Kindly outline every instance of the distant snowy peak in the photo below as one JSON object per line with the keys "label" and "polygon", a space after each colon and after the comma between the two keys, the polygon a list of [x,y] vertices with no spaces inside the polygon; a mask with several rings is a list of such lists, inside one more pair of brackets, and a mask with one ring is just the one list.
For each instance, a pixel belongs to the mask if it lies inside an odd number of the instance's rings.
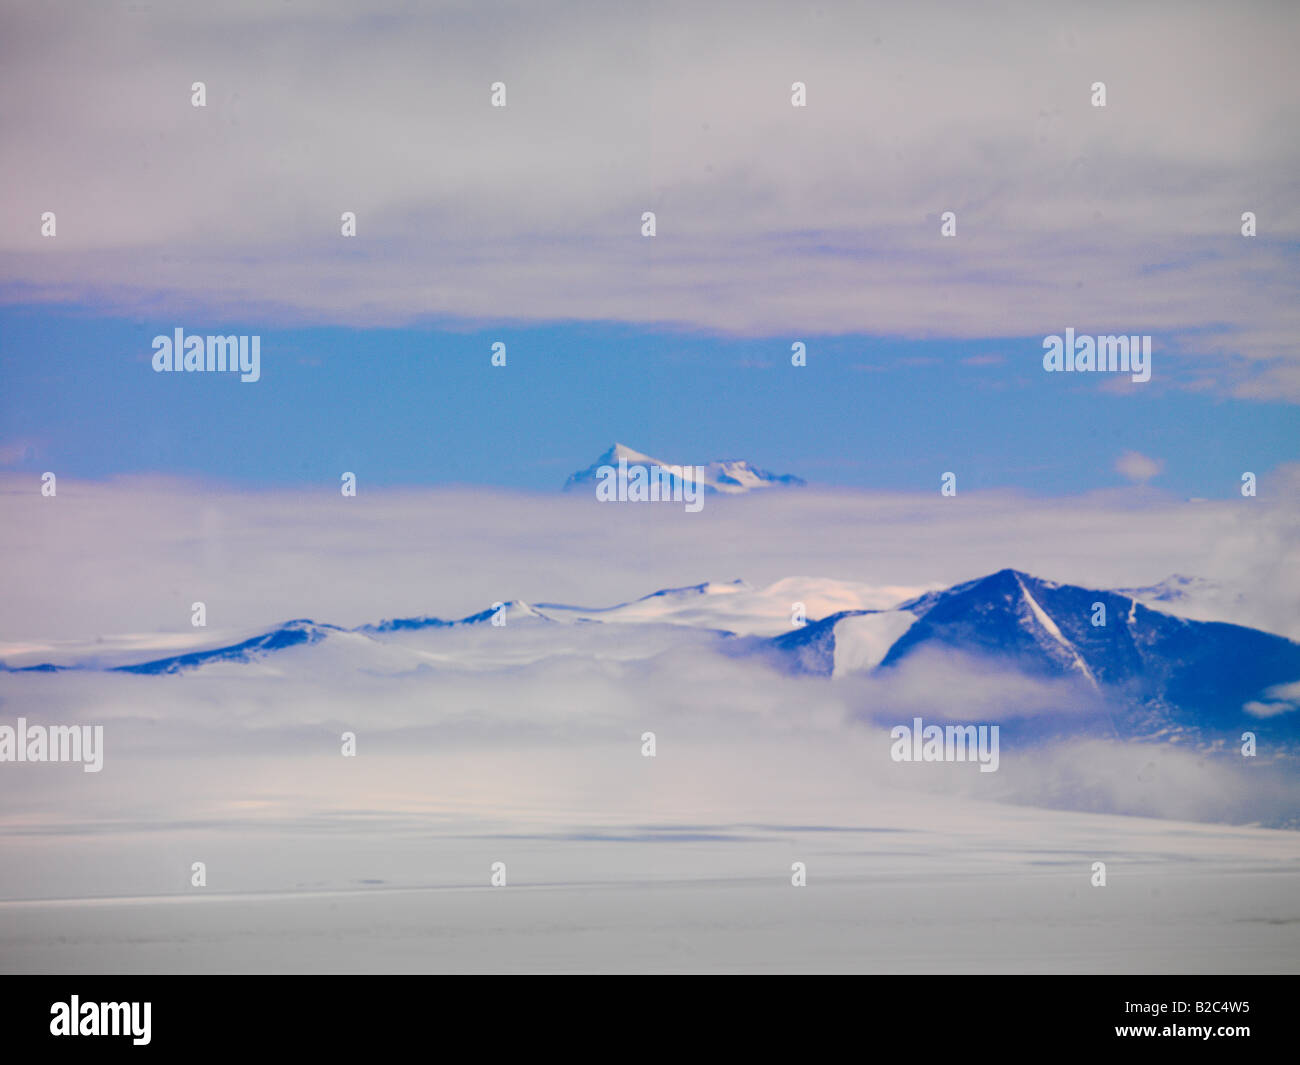
{"label": "distant snowy peak", "polygon": [[737,495],[761,488],[805,485],[801,478],[791,475],[776,474],[753,466],[745,460],[717,460],[705,463],[686,464],[669,462],[639,452],[620,443],[615,443],[590,466],[570,476],[563,487],[565,491],[582,490],[597,483],[602,467],[618,468],[621,461],[629,467],[636,466],[674,468],[683,467],[683,478],[694,484],[696,478],[695,467],[703,467],[703,475],[698,478],[706,493]]}

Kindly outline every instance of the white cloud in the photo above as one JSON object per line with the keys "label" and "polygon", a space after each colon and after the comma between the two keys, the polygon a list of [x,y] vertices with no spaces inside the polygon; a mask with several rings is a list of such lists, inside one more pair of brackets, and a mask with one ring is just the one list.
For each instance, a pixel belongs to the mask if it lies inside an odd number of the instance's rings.
{"label": "white cloud", "polygon": [[[1292,252],[1300,215],[1288,178],[1300,164],[1300,143],[1276,133],[1300,121],[1290,66],[1300,15],[1283,5],[1232,10],[1053,4],[972,9],[959,3],[879,12],[854,4],[652,4],[633,11],[596,4],[446,3],[424,10],[397,3],[317,5],[311,17],[258,4],[100,5],[67,17],[54,8],[8,3],[0,93],[24,104],[8,116],[0,160],[9,182],[0,211],[0,277],[5,300],[94,300],[126,313],[159,314],[181,299],[210,316],[374,324],[424,319],[599,319],[680,324],[742,334],[862,331],[916,337],[1038,336],[1057,331],[1154,334],[1156,358],[1194,363],[1201,385],[1249,398],[1300,397],[1292,338],[1300,331]],[[42,239],[37,219],[45,209],[59,213],[59,237]],[[358,212],[358,238],[337,235],[342,210]],[[659,236],[639,237],[641,211],[658,212]],[[505,80],[510,106],[491,109],[488,86]],[[938,214],[956,211],[959,235],[941,239]],[[1259,237],[1239,236],[1241,211],[1259,215]],[[192,81],[208,83],[208,108],[189,107]],[[808,83],[808,108],[789,106],[792,81]],[[1089,85],[1107,81],[1108,107],[1089,106]]]}
{"label": "white cloud", "polygon": [[1130,450],[1123,453],[1115,462],[1115,470],[1129,480],[1136,483],[1143,484],[1157,476],[1163,470],[1164,464],[1163,460],[1154,459],[1135,451]]}
{"label": "white cloud", "polygon": [[[742,578],[757,589],[794,575],[858,582],[872,587],[947,585],[1012,566],[1045,578],[1100,588],[1147,586],[1176,572],[1220,582],[1234,594],[1221,600],[1230,620],[1300,637],[1300,544],[1292,505],[1268,498],[1187,503],[1133,491],[1040,501],[1000,492],[958,498],[807,489],[709,501],[697,515],[671,505],[604,505],[585,497],[456,489],[370,490],[350,500],[333,491],[235,489],[180,480],[124,478],[98,484],[60,477],[58,497],[45,499],[31,475],[0,474],[0,557],[6,559],[6,594],[0,598],[0,643],[159,631],[191,633],[190,604],[204,600],[210,628],[258,628],[297,616],[349,626],[396,616],[461,617],[509,599],[601,606],[624,602],[661,588]],[[1261,476],[1261,485],[1287,476],[1285,470]]]}
{"label": "white cloud", "polygon": [[1295,711],[1300,705],[1300,681],[1276,685],[1271,687],[1264,692],[1266,700],[1248,702],[1243,706],[1246,711],[1256,717],[1267,718]]}

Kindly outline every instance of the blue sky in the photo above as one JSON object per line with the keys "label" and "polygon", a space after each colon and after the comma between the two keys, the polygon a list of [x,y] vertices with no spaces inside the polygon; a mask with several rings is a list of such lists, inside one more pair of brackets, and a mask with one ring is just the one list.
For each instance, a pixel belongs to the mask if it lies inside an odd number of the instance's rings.
{"label": "blue sky", "polygon": [[[616,440],[671,462],[737,457],[820,483],[874,489],[936,491],[942,471],[957,471],[959,492],[1008,487],[1036,495],[1072,494],[1130,483],[1114,466],[1123,453],[1134,450],[1165,465],[1150,484],[1178,496],[1236,496],[1241,471],[1263,472],[1296,459],[1297,413],[1293,404],[1230,399],[1180,387],[1176,361],[1163,366],[1157,341],[1152,382],[1137,385],[1105,375],[1044,374],[1040,338],[920,341],[865,337],[731,338],[612,324],[561,324],[470,330],[315,327],[268,330],[254,321],[138,320],[41,307],[0,310],[0,427],[8,468],[96,479],[137,472],[194,475],[250,485],[336,484],[343,470],[355,472],[363,485],[464,483],[551,491]],[[262,380],[247,384],[223,375],[153,373],[151,339],[178,326],[194,331],[262,335]],[[808,344],[808,366],[790,366],[791,339]],[[507,367],[489,365],[491,344],[507,344]]]}
{"label": "blue sky", "polygon": [[[551,492],[616,440],[671,463],[738,458],[827,485],[934,492],[943,471],[957,472],[959,492],[998,488],[1056,497],[1140,481],[1176,497],[1234,498],[1242,475],[1296,463],[1300,428],[1300,198],[1300,102],[1293,72],[1300,13],[1292,4],[1091,6],[1048,0],[997,20],[956,1],[919,5],[660,0],[633,14],[590,0],[546,6],[503,0],[329,2],[309,17],[284,5],[104,2],[78,12],[1,0],[0,99],[13,100],[0,146],[0,468],[98,479],[131,472],[197,475],[250,485],[335,484],[346,469],[370,485],[468,483]],[[150,372],[151,338],[176,329],[262,337],[262,380],[255,384]],[[1041,339],[1070,327],[1087,334],[1153,337],[1152,381],[1043,373]],[[789,366],[791,341],[808,343],[808,366]],[[505,370],[488,365],[495,340],[509,346]],[[656,236],[641,235],[642,212],[656,213]],[[494,107],[491,85],[507,85],[508,106]]]}

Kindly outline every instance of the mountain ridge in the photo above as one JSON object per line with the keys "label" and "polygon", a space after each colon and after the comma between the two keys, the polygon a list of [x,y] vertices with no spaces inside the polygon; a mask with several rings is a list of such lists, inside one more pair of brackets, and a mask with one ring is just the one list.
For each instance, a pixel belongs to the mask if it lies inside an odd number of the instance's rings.
{"label": "mountain ridge", "polygon": [[691,464],[669,463],[615,442],[589,466],[570,475],[563,486],[563,491],[570,492],[597,484],[601,467],[618,468],[620,462],[626,462],[628,466],[654,466],[681,471],[682,479],[693,485],[697,479],[694,467],[701,467],[704,472],[698,479],[705,493],[715,495],[738,495],[762,488],[803,486],[807,483],[801,478],[787,474],[777,474],[755,467],[745,460],[731,459]]}
{"label": "mountain ridge", "polygon": [[[722,641],[717,648],[732,657],[758,657],[784,674],[832,679],[861,674],[886,679],[918,663],[986,661],[1028,677],[1074,687],[1088,699],[1100,698],[1123,706],[1122,731],[1173,736],[1249,728],[1300,739],[1300,643],[1257,629],[1225,622],[1193,620],[1147,607],[1130,595],[1043,580],[1016,569],[1006,568],[950,587],[896,597],[886,606],[880,589],[811,578],[788,578],[759,591],[739,580],[666,588],[612,607],[589,608],[509,600],[455,620],[421,615],[346,628],[299,618],[234,642],[110,666],[45,662],[22,666],[0,665],[5,672],[59,672],[76,669],[139,674],[178,674],[216,663],[253,663],[291,649],[338,641],[346,657],[349,646],[359,653],[428,631],[525,626],[530,632],[582,624],[692,629]],[[807,598],[813,617],[802,624],[786,615],[794,595]]]}

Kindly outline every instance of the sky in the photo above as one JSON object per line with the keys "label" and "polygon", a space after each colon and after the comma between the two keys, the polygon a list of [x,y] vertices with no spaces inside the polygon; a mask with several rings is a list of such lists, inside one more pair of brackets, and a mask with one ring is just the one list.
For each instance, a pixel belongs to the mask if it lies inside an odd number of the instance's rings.
{"label": "sky", "polygon": [[[823,485],[937,493],[943,472],[956,472],[958,492],[1000,488],[1053,497],[1141,483],[1180,497],[1240,498],[1241,472],[1256,472],[1261,495],[1277,498],[1287,480],[1269,473],[1297,459],[1297,409],[1292,403],[1240,400],[1171,386],[1154,353],[1152,382],[1101,382],[1093,375],[1046,374],[1041,370],[1041,338],[965,342],[805,336],[809,365],[793,367],[786,338],[726,338],[605,323],[537,325],[451,333],[433,328],[360,329],[335,326],[261,331],[261,380],[245,384],[232,375],[153,373],[151,339],[174,328],[162,319],[146,321],[13,308],[0,312],[3,335],[0,462],[11,471],[92,479],[153,472],[253,485],[337,485],[344,471],[356,473],[360,487],[465,483],[550,493],[616,441],[672,463],[738,458]],[[259,323],[197,320],[181,328],[253,334]],[[491,367],[491,346],[506,343],[506,366]]]}
{"label": "sky", "polygon": [[[1259,474],[1261,495],[1280,490],[1297,455],[1300,106],[1290,71],[1300,19],[1291,5],[993,5],[995,18],[949,3],[878,12],[856,5],[649,4],[631,14],[597,4],[385,3],[102,5],[76,11],[6,3],[0,53],[0,169],[0,470],[99,479],[138,474],[208,477],[248,486],[334,483],[347,470],[368,486],[462,483],[549,492],[616,441],[673,463],[737,457],[826,486],[932,492],[953,471],[960,492],[999,488],[1052,497],[1140,484],[1180,498],[1237,496],[1243,471]],[[176,329],[261,336],[263,375],[257,384],[151,372],[151,339]],[[1065,331],[1152,336],[1152,380],[1043,372],[1042,339]],[[340,235],[341,212],[357,213],[357,236]],[[807,366],[789,365],[793,342],[807,344]],[[656,236],[641,236],[642,211],[656,212]],[[941,236],[941,212],[956,213],[956,236]],[[790,106],[794,81],[806,84],[807,107]],[[1257,236],[1241,235],[1242,212],[1257,214]],[[488,362],[495,341],[507,345],[506,367]],[[504,109],[489,103],[495,81],[508,87]],[[56,236],[41,236],[44,211],[56,213]],[[207,106],[192,107],[191,85],[202,80]],[[1106,83],[1106,107],[1091,105],[1094,82]]]}

